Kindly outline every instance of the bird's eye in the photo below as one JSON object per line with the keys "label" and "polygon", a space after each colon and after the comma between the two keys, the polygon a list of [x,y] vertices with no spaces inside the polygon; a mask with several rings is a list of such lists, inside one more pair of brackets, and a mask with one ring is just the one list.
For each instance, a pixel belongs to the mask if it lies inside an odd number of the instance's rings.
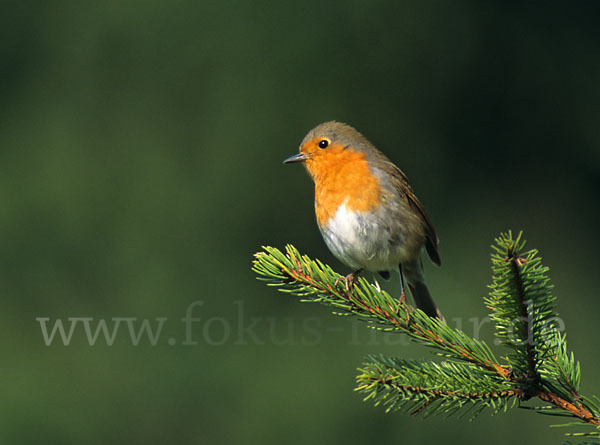
{"label": "bird's eye", "polygon": [[321,149],[325,149],[329,144],[329,141],[326,139],[322,139],[318,144],[318,145]]}

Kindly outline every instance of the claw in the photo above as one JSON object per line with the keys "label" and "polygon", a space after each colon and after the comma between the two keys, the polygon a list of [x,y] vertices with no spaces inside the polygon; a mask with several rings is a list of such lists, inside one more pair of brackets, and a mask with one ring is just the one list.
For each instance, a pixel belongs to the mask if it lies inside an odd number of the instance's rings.
{"label": "claw", "polygon": [[406,300],[406,295],[403,287],[401,295],[399,299],[399,303],[402,305],[406,303],[407,299]]}
{"label": "claw", "polygon": [[363,269],[359,269],[349,274],[344,277],[341,276],[337,278],[334,284],[336,287],[339,282],[343,280],[344,282],[346,292],[350,292],[353,285],[355,279],[362,270]]}

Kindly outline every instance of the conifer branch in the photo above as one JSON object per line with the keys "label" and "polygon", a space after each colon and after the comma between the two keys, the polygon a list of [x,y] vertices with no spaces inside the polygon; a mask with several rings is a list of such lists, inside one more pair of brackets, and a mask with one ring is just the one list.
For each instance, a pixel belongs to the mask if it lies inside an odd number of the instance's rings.
{"label": "conifer branch", "polygon": [[293,246],[287,245],[285,254],[273,247],[264,247],[264,252],[258,252],[252,268],[259,274],[259,279],[267,282],[267,285],[281,287],[280,291],[292,293],[303,298],[302,302],[317,302],[345,312],[333,312],[337,315],[355,315],[371,327],[388,332],[403,332],[418,342],[441,351],[441,355],[473,363],[506,377],[510,375],[510,370],[500,365],[489,347],[484,343],[470,337],[462,331],[450,327],[438,319],[428,317],[424,313],[378,289],[361,277],[356,280],[351,291],[347,292],[339,275],[329,267],[300,254]]}
{"label": "conifer branch", "polygon": [[525,299],[525,294],[523,286],[523,278],[520,273],[520,268],[523,263],[523,258],[518,257],[511,247],[508,253],[516,290],[516,294],[520,306],[522,329],[525,334],[526,357],[528,366],[527,373],[527,378],[531,381],[537,381],[538,375],[536,368],[534,352],[532,349],[532,342],[531,327],[529,323],[529,314],[527,305],[528,303]]}
{"label": "conifer branch", "polygon": [[[435,350],[437,354],[448,360],[440,362],[420,362],[398,358],[369,357],[357,378],[357,390],[389,410],[399,410],[415,415],[428,415],[436,413],[476,415],[487,406],[495,413],[516,405],[544,414],[566,416],[577,419],[577,425],[595,426],[595,430],[576,434],[600,438],[600,409],[597,402],[579,394],[581,374],[579,364],[567,349],[565,336],[559,330],[555,301],[547,272],[535,250],[525,252],[521,234],[514,238],[510,232],[497,237],[492,256],[493,277],[489,295],[485,301],[496,327],[496,336],[511,353],[499,361],[485,342],[472,338],[460,330],[451,328],[436,318],[431,318],[408,304],[392,297],[361,277],[354,284],[351,290],[347,291],[336,273],[330,267],[299,253],[293,246],[288,245],[284,253],[270,246],[254,255],[253,270],[269,285],[302,298],[303,302],[317,302],[336,309],[335,315],[353,315],[370,327],[387,332],[403,333],[413,340]],[[529,407],[520,404],[535,397],[550,405]]]}
{"label": "conifer branch", "polygon": [[470,416],[475,417],[484,407],[492,407],[495,413],[506,407],[511,400],[515,402],[522,395],[520,389],[513,386],[508,380],[500,378],[497,374],[466,364],[448,362],[434,363],[424,363],[398,358],[371,357],[357,378],[358,385],[356,390],[368,394],[364,400],[375,399],[375,405],[387,405],[386,411],[401,410],[413,415],[421,414],[426,416],[438,411],[442,411],[449,415],[456,413],[461,407],[470,404],[473,411]]}

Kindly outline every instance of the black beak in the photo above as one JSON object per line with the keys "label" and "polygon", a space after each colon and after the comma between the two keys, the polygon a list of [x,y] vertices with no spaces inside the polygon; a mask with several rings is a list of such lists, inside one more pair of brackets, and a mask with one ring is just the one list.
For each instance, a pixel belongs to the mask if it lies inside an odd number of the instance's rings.
{"label": "black beak", "polygon": [[303,153],[299,153],[299,154],[294,155],[287,158],[283,161],[284,164],[291,163],[302,162],[306,161],[309,157],[308,155]]}

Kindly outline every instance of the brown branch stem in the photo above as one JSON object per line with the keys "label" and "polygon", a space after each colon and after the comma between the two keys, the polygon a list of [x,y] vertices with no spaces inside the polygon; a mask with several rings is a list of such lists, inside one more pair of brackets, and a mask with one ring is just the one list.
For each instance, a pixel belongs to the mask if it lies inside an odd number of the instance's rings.
{"label": "brown branch stem", "polygon": [[551,403],[555,406],[571,413],[571,414],[585,422],[595,426],[600,426],[600,419],[596,417],[581,403],[572,403],[551,392],[541,391],[535,395],[539,398],[544,401]]}
{"label": "brown branch stem", "polygon": [[532,334],[530,331],[531,327],[529,323],[529,315],[526,301],[524,299],[525,292],[521,275],[520,270],[522,266],[522,262],[515,251],[511,251],[509,255],[512,270],[514,277],[516,288],[517,297],[520,303],[521,317],[525,333],[528,369],[528,379],[533,382],[537,382],[538,378],[535,363],[534,351],[532,345]]}
{"label": "brown branch stem", "polygon": [[390,312],[381,308],[373,308],[369,306],[363,301],[353,297],[351,292],[336,292],[331,287],[322,285],[314,281],[312,277],[304,272],[301,267],[298,267],[299,271],[293,270],[289,271],[292,278],[299,279],[317,289],[321,292],[326,292],[332,294],[345,300],[353,306],[373,314],[377,315],[385,321],[403,329],[412,334],[423,339],[431,341],[436,344],[454,351],[463,357],[468,361],[498,374],[504,378],[508,378],[511,374],[511,370],[497,363],[483,360],[473,356],[466,348],[447,341],[434,334],[431,330],[426,330],[410,320],[410,315],[408,311],[405,312],[406,319],[399,315],[400,311],[400,306]]}
{"label": "brown branch stem", "polygon": [[[281,269],[282,273],[287,274],[291,280],[299,280],[318,291],[344,300],[354,308],[376,315],[384,321],[392,324],[419,338],[428,340],[444,348],[452,350],[460,355],[470,362],[494,372],[506,380],[515,385],[514,390],[487,394],[491,397],[506,397],[515,396],[524,401],[533,395],[544,401],[570,413],[584,422],[596,426],[600,426],[600,419],[596,417],[582,404],[578,402],[574,403],[567,400],[554,393],[542,390],[538,390],[531,394],[521,388],[522,382],[517,380],[509,368],[497,363],[475,357],[465,348],[443,339],[430,330],[424,329],[410,319],[410,306],[403,311],[401,306],[394,308],[371,307],[363,301],[354,297],[352,293],[338,290],[328,284],[324,285],[315,281],[310,274],[304,271],[300,261],[296,259],[297,270]],[[530,327],[527,318],[527,309],[526,304],[523,300],[523,285],[520,275],[521,259],[513,254],[510,259],[516,279],[517,289],[522,306],[523,320],[525,324],[525,330],[528,336]],[[381,380],[381,382],[406,390],[428,393],[433,396],[474,397],[481,397],[484,393],[460,393],[413,387],[401,387],[397,383]],[[527,343],[528,353],[529,376],[537,387],[538,376],[535,370],[533,352],[530,342]],[[416,412],[426,407],[429,402],[425,402]],[[579,394],[574,394],[575,399],[580,398]],[[404,312],[405,318],[400,315]]]}

